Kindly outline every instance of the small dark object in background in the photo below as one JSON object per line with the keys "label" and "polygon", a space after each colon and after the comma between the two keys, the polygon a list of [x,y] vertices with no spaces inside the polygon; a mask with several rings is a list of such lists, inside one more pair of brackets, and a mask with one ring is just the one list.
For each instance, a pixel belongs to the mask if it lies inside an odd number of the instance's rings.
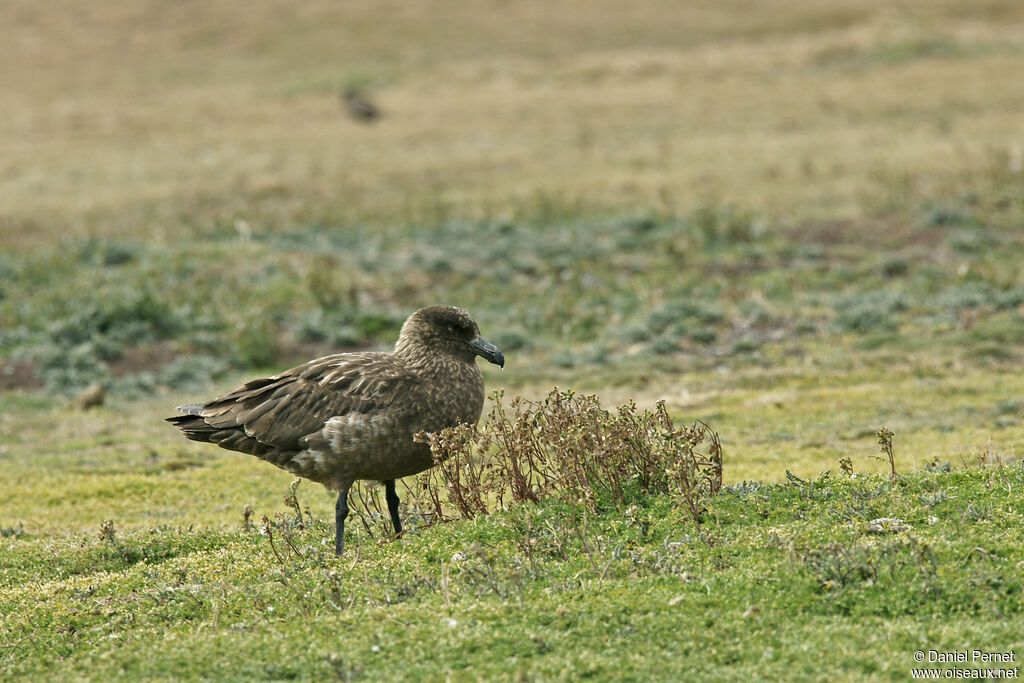
{"label": "small dark object in background", "polygon": [[348,87],[341,94],[342,101],[350,117],[358,121],[365,122],[372,122],[380,117],[380,110],[360,89],[353,87]]}
{"label": "small dark object in background", "polygon": [[86,410],[103,405],[105,398],[105,390],[103,386],[99,384],[93,384],[88,387],[79,394],[74,400],[74,406],[81,410]]}

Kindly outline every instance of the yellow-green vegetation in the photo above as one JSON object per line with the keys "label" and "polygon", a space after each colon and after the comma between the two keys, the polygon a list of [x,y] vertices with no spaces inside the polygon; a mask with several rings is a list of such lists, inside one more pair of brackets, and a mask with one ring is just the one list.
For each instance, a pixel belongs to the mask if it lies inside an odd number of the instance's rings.
{"label": "yellow-green vegetation", "polygon": [[[1024,78],[1024,6],[1014,0],[878,2],[496,2],[272,3],[78,3],[63,0],[0,6],[4,85],[0,90],[0,471],[0,675],[49,679],[171,676],[221,678],[610,678],[906,678],[917,648],[1012,648],[1023,629],[1020,596],[1024,355]],[[559,498],[430,527],[410,509],[413,532],[392,542],[365,508],[345,559],[330,558],[332,496],[307,483],[298,489],[305,521],[282,501],[292,477],[252,458],[186,442],[161,421],[175,406],[325,352],[389,345],[409,311],[434,302],[466,306],[509,360],[503,373],[484,368],[488,387],[538,400],[554,386],[596,393],[607,408],[633,400],[644,410],[662,400],[679,424],[707,423],[722,439],[725,485],[698,528],[679,496],[661,491],[582,512]],[[349,118],[340,94],[357,87],[382,113],[372,124]],[[105,389],[104,405],[84,411],[72,399],[93,384]],[[899,518],[909,529],[875,535],[867,527],[874,517]],[[881,427],[892,431],[896,481],[877,441]]]}
{"label": "yellow-green vegetation", "polygon": [[[854,479],[832,476],[772,485],[746,484],[727,488],[715,498],[699,531],[669,497],[654,497],[591,517],[561,504],[521,505],[475,520],[417,529],[399,541],[376,544],[363,536],[344,560],[334,559],[331,525],[306,514],[300,529],[293,512],[245,530],[235,509],[236,528],[156,526],[130,533],[109,525],[84,538],[5,537],[3,605],[6,674],[61,679],[84,677],[322,678],[336,674],[344,679],[570,677],[589,676],[633,680],[699,678],[906,679],[916,650],[962,648],[964,642],[1005,653],[1020,644],[1022,518],[1019,494],[1024,472],[1016,465],[993,470],[925,471],[902,476],[893,484],[878,475]],[[905,530],[873,535],[869,520],[897,516]]]}

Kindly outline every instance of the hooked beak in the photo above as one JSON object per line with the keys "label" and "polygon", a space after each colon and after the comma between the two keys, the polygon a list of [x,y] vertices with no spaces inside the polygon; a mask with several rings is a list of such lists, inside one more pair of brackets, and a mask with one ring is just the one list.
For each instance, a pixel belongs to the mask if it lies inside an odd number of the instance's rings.
{"label": "hooked beak", "polygon": [[503,368],[504,364],[504,356],[500,350],[480,336],[477,336],[475,339],[469,342],[469,346],[473,349],[475,353],[490,362]]}

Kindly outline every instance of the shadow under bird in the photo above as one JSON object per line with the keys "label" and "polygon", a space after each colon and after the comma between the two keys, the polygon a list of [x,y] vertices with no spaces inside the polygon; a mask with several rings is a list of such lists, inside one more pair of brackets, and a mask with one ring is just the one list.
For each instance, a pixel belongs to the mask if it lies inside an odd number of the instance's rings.
{"label": "shadow under bird", "polygon": [[418,310],[406,320],[393,351],[344,353],[322,357],[268,378],[256,379],[210,402],[180,406],[181,415],[167,418],[191,440],[214,443],[226,449],[252,454],[279,467],[339,492],[336,507],[336,554],[342,554],[344,522],[348,514],[348,492],[355,480],[378,480],[384,482],[386,500],[396,535],[402,531],[394,480],[424,471],[434,464],[428,444],[413,441],[418,432],[434,432],[463,423],[474,424],[480,419],[485,395],[482,375],[474,360],[477,355],[503,368],[503,352],[481,337],[477,324],[465,310],[451,306],[432,306]]}

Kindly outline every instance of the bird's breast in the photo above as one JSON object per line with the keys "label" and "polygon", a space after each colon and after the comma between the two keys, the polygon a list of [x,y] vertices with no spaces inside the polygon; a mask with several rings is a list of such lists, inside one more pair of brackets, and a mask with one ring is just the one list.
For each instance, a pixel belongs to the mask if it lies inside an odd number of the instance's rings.
{"label": "bird's breast", "polygon": [[425,417],[420,427],[425,431],[436,431],[462,423],[475,424],[480,418],[484,401],[484,384],[482,375],[475,363],[453,362],[444,366],[444,372],[424,383],[425,394],[422,404]]}

